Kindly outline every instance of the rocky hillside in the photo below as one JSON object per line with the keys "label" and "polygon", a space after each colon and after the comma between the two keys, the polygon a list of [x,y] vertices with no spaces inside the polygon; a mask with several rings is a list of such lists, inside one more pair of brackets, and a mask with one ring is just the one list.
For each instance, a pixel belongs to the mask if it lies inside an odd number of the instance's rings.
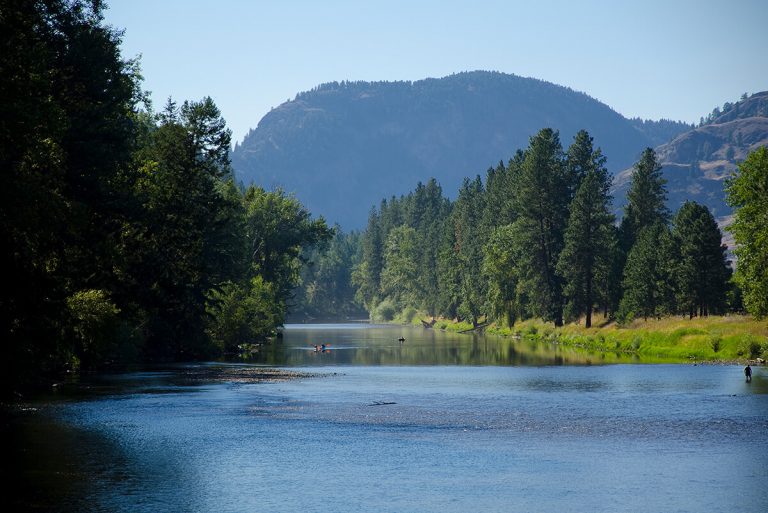
{"label": "rocky hillside", "polygon": [[608,158],[609,169],[616,171],[629,168],[643,149],[691,128],[683,123],[628,120],[604,104],[582,93],[540,80],[493,72],[468,72],[437,79],[427,79],[414,82],[347,82],[326,84],[299,95],[269,112],[233,151],[232,160],[237,175],[245,183],[253,182],[267,188],[280,187],[295,194],[315,215],[322,215],[347,229],[364,227],[369,209],[383,198],[408,192],[420,181],[436,177],[448,195],[454,195],[465,176],[484,175],[487,168],[511,157],[517,149],[526,147],[530,136],[543,127],[559,129],[564,147],[568,145],[578,130],[587,129]]}
{"label": "rocky hillside", "polygon": [[[731,214],[731,208],[725,203],[724,181],[737,167],[737,163],[745,158],[749,152],[768,144],[768,92],[761,92],[745,98],[734,104],[726,103],[722,113],[716,108],[717,116],[713,116],[703,125],[681,134],[670,141],[655,148],[667,182],[669,208],[674,212],[685,200],[693,200],[708,205],[723,224]],[[614,183],[614,197],[617,208],[623,205],[633,169],[629,168],[617,174]]]}

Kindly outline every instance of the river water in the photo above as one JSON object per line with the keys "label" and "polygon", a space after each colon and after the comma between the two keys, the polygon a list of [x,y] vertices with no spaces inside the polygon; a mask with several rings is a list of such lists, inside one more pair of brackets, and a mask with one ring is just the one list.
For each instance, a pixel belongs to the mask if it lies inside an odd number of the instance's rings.
{"label": "river water", "polygon": [[[5,458],[3,479],[14,490],[4,498],[13,508],[31,511],[180,512],[369,512],[464,512],[487,511],[554,512],[768,512],[768,372],[756,368],[752,383],[744,382],[741,366],[725,365],[598,363],[622,358],[579,354],[499,338],[444,334],[412,328],[339,325],[286,327],[284,340],[255,357],[259,361],[308,373],[297,379],[267,383],[186,381],[179,378],[191,369],[215,369],[222,363],[94,377],[67,393],[18,406],[4,436],[12,457]],[[226,369],[246,370],[250,364],[227,364]],[[325,343],[327,352],[316,352],[313,346]]]}

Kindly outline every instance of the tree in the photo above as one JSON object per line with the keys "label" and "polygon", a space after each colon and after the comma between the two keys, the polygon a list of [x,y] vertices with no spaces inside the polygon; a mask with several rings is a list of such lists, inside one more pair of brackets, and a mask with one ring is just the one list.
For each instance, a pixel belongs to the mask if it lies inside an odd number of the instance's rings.
{"label": "tree", "polygon": [[[605,283],[597,277],[609,275],[615,246],[614,218],[610,209],[611,198],[609,192],[611,182],[607,171],[602,165],[605,159],[582,157],[588,166],[581,180],[574,199],[571,204],[563,251],[560,255],[557,270],[565,280],[564,290],[570,314],[575,317],[586,316],[585,327],[591,327],[592,312],[599,294],[596,287]],[[602,291],[603,296],[607,296],[607,291]]]}
{"label": "tree", "polygon": [[140,216],[126,240],[124,252],[129,260],[128,273],[134,277],[129,296],[137,299],[147,318],[145,332],[148,340],[147,351],[151,358],[196,358],[208,355],[215,351],[205,334],[205,310],[210,290],[225,281],[237,279],[242,269],[244,226],[241,221],[243,212],[237,192],[223,180],[231,176],[228,157],[230,134],[216,106],[207,98],[199,102],[185,102],[179,113],[168,113],[135,156],[140,165],[134,193],[143,206]]}
{"label": "tree", "polygon": [[352,282],[357,288],[355,295],[356,300],[364,306],[369,312],[373,310],[380,299],[380,278],[383,265],[383,249],[382,230],[379,213],[373,207],[369,214],[368,224],[361,241],[362,250],[361,261],[352,271]]}
{"label": "tree", "polygon": [[672,268],[674,260],[672,239],[668,227],[660,222],[642,229],[627,258],[622,285],[624,292],[619,309],[619,319],[626,322],[641,316],[645,319],[649,317],[659,317],[673,311],[673,288],[669,278],[672,274]]}
{"label": "tree", "polygon": [[514,253],[520,255],[521,285],[531,302],[532,313],[553,321],[559,326],[563,323],[563,307],[562,280],[556,271],[557,260],[563,247],[563,239],[568,216],[569,192],[572,182],[566,167],[558,133],[547,127],[532,137],[516,180],[514,204],[518,217],[513,226]]}
{"label": "tree", "polygon": [[520,270],[518,266],[518,257],[513,253],[514,247],[514,234],[512,225],[508,224],[494,229],[484,249],[483,274],[488,279],[488,303],[489,313],[494,319],[503,320],[508,326],[512,326],[516,319],[524,317],[525,299],[520,296],[518,290]]}
{"label": "tree", "polygon": [[291,294],[298,283],[303,262],[301,258],[302,250],[329,241],[333,235],[333,230],[327,226],[323,218],[312,220],[310,214],[295,197],[286,195],[282,190],[266,191],[259,187],[251,186],[244,192],[246,238],[249,249],[249,277],[259,276],[274,287],[275,295],[281,306],[281,323],[288,308]]}
{"label": "tree", "polygon": [[395,228],[390,232],[385,245],[384,256],[385,263],[381,276],[381,286],[384,296],[392,300],[397,308],[401,309],[415,304],[418,291],[417,284],[418,260],[416,231],[411,227],[403,225]]}
{"label": "tree", "polygon": [[662,167],[658,162],[654,149],[646,148],[641,156],[640,160],[635,164],[627,197],[627,203],[620,229],[622,249],[626,252],[630,250],[642,229],[660,222],[665,224],[669,218],[669,212],[665,205],[666,197],[665,180],[662,175]]}
{"label": "tree", "polygon": [[119,34],[102,23],[101,2],[53,1],[39,2],[4,2],[0,10],[0,170],[4,179],[0,195],[0,266],[4,275],[0,295],[0,337],[6,350],[2,372],[3,391],[22,381],[76,364],[78,349],[94,332],[78,316],[98,303],[79,301],[96,290],[112,303],[122,264],[116,251],[117,241],[130,207],[130,199],[116,185],[127,178],[135,119],[133,110],[140,97],[135,63],[121,59]]}
{"label": "tree", "polygon": [[483,254],[482,249],[485,237],[482,231],[482,218],[484,207],[484,192],[481,178],[477,175],[474,180],[465,178],[456,201],[453,206],[449,222],[453,231],[452,237],[455,242],[455,253],[459,279],[459,301],[457,307],[457,313],[461,319],[468,319],[475,325],[480,317],[484,312],[485,283],[481,275]]}
{"label": "tree", "polygon": [[739,171],[729,182],[726,189],[729,204],[735,208],[734,222],[727,229],[733,233],[737,246],[735,250],[737,261],[735,281],[742,288],[744,305],[749,313],[758,318],[768,317],[768,150],[764,147],[751,153],[739,166]]}
{"label": "tree", "polygon": [[361,235],[357,232],[344,233],[338,225],[334,227],[334,236],[329,243],[309,249],[302,258],[306,263],[302,269],[301,283],[297,292],[298,300],[295,310],[291,313],[307,318],[342,319],[353,317],[360,318],[364,313],[360,304],[355,301],[355,291],[352,280],[352,270],[359,267]]}
{"label": "tree", "polygon": [[581,182],[591,170],[604,169],[606,160],[600,149],[593,149],[593,139],[586,130],[581,129],[574,137],[574,141],[568,149],[566,157],[566,162],[571,180],[571,198],[575,195]]}
{"label": "tree", "polygon": [[406,218],[406,224],[415,230],[417,239],[416,250],[417,255],[416,284],[416,303],[410,306],[418,307],[433,315],[436,314],[438,291],[437,261],[443,224],[448,214],[449,208],[448,200],[442,195],[442,189],[433,177],[426,185],[417,184],[416,190],[406,198],[408,202],[408,212]]}
{"label": "tree", "polygon": [[722,244],[722,234],[713,216],[707,207],[688,200],[680,209],[674,218],[672,235],[677,249],[677,262],[674,269],[674,277],[678,309],[689,314],[691,318],[697,314],[701,316],[723,311],[726,301],[730,271],[726,255],[726,246]]}

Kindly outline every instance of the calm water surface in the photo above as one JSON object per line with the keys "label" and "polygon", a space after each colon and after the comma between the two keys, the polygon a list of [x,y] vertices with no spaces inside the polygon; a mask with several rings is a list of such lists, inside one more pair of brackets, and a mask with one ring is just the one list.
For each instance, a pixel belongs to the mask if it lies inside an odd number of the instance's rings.
{"label": "calm water surface", "polygon": [[[290,326],[281,345],[258,356],[264,361],[313,373],[312,377],[277,383],[226,383],[183,385],[176,369],[101,377],[73,395],[33,403],[14,412],[13,445],[12,505],[33,511],[186,512],[326,511],[461,512],[470,511],[571,512],[727,512],[768,510],[768,372],[758,367],[751,384],[744,383],[741,366],[645,365],[632,364],[582,365],[601,361],[601,355],[570,355],[551,348],[522,347],[508,340],[452,335],[402,328]],[[313,344],[330,344],[330,352],[315,353]]]}

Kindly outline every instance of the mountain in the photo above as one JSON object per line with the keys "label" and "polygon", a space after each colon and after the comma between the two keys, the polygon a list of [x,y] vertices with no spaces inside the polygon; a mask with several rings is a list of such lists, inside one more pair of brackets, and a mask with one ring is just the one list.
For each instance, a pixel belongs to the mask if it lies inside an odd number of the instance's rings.
{"label": "mountain", "polygon": [[232,162],[238,178],[270,189],[278,187],[293,193],[314,215],[322,215],[349,230],[365,226],[370,208],[386,197],[407,193],[419,182],[435,177],[448,195],[455,194],[463,178],[485,173],[486,169],[510,158],[516,150],[528,146],[529,137],[545,126],[559,130],[563,145],[567,148],[578,129],[587,129],[608,158],[608,168],[617,171],[630,167],[641,151],[692,127],[678,122],[645,122],[625,118],[604,104],[582,93],[544,81],[495,72],[476,71],[411,82],[346,82],[323,84],[270,111],[233,151]]}
{"label": "mountain", "polygon": [[[722,112],[717,107],[702,125],[678,135],[670,141],[655,148],[667,184],[669,209],[674,212],[687,200],[693,200],[708,206],[721,223],[726,223],[732,209],[726,204],[724,187],[726,178],[737,169],[737,162],[744,160],[749,153],[762,146],[768,145],[768,91],[742,97],[739,102],[725,104]],[[613,192],[615,206],[620,209],[624,204],[633,168],[628,168],[615,175]]]}

